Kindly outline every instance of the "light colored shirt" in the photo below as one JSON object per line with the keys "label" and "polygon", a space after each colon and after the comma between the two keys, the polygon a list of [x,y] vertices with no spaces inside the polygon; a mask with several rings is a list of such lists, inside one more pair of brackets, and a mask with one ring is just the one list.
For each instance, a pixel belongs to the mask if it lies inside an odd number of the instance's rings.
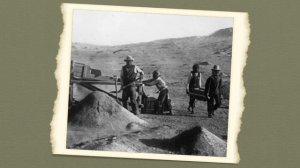
{"label": "light colored shirt", "polygon": [[[144,75],[144,73],[138,66],[134,65],[134,73],[139,73],[140,75]],[[123,69],[122,67],[120,74],[120,81],[122,87],[123,85]]]}
{"label": "light colored shirt", "polygon": [[147,80],[143,82],[146,86],[151,86],[156,85],[157,89],[160,91],[166,88],[167,88],[167,86],[165,82],[165,81],[162,80],[161,77],[156,78],[158,79],[153,79]]}

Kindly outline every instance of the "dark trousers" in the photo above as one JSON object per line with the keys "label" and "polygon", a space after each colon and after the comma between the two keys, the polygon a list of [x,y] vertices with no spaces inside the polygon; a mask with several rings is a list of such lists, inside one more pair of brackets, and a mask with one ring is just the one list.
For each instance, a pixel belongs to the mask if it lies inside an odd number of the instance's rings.
{"label": "dark trousers", "polygon": [[190,96],[189,106],[192,108],[195,108],[195,100],[196,100],[194,96]]}
{"label": "dark trousers", "polygon": [[[160,91],[157,101],[155,108],[156,113],[163,113],[163,109],[164,105],[168,104],[168,89],[166,89],[168,88],[164,89],[161,91]],[[169,106],[168,108],[170,108]]]}
{"label": "dark trousers", "polygon": [[211,98],[207,100],[207,108],[208,114],[209,116],[213,115],[215,110],[221,106],[221,100],[220,95],[214,95],[210,97]]}
{"label": "dark trousers", "polygon": [[122,103],[124,108],[128,109],[127,104],[128,98],[130,98],[130,103],[132,110],[133,113],[135,114],[139,114],[138,104],[136,99],[137,97],[136,87],[134,86],[130,86],[132,87],[128,87],[123,90],[122,97]]}
{"label": "dark trousers", "polygon": [[[195,103],[196,97],[194,95],[190,95],[190,99],[189,104],[190,107],[195,108]],[[189,88],[190,93],[194,93],[195,89],[193,88]]]}

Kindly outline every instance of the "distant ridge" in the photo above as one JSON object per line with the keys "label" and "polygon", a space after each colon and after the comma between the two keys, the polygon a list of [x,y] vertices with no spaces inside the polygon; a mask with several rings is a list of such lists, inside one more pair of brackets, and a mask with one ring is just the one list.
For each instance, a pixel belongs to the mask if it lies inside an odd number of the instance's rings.
{"label": "distant ridge", "polygon": [[72,42],[73,49],[74,48],[76,48],[81,45],[82,48],[83,46],[83,49],[94,49],[98,47],[102,48],[105,47],[105,48],[110,47],[118,47],[134,45],[140,45],[154,43],[163,43],[173,41],[186,41],[184,40],[191,41],[189,40],[196,41],[201,40],[208,37],[219,37],[224,38],[222,37],[227,37],[231,38],[233,33],[233,29],[231,26],[230,28],[220,29],[216,31],[209,35],[199,36],[194,36],[178,37],[162,39],[159,39],[151,41],[140,42],[124,44],[116,45],[101,45],[86,43],[76,42]]}
{"label": "distant ridge", "polygon": [[224,28],[226,29],[222,29],[218,30],[209,36],[214,37],[231,37],[233,33],[233,28]]}

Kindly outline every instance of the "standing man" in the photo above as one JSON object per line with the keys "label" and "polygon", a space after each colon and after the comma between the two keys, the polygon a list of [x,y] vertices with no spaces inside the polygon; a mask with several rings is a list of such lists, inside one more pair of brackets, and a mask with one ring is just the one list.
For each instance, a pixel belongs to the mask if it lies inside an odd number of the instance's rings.
{"label": "standing man", "polygon": [[135,82],[140,79],[142,79],[144,74],[142,70],[137,66],[133,64],[134,59],[133,58],[132,56],[128,55],[124,60],[126,63],[126,65],[122,67],[120,77],[121,86],[123,91],[122,96],[122,103],[124,108],[128,109],[127,106],[127,101],[129,97],[130,99],[130,104],[132,108],[132,112],[136,115],[140,114],[139,113],[139,110],[137,100],[137,87]]}
{"label": "standing man", "polygon": [[215,110],[220,107],[221,103],[221,95],[222,79],[219,74],[220,72],[220,66],[215,64],[212,70],[212,74],[207,80],[205,86],[205,92],[204,92],[207,99],[207,105],[208,117],[211,118],[214,113]]}
{"label": "standing man", "polygon": [[196,98],[198,97],[193,94],[197,94],[197,91],[199,91],[201,87],[201,76],[199,64],[194,64],[191,71],[189,76],[188,79],[186,87],[186,92],[189,96],[190,94],[190,98],[188,110],[192,112],[190,113],[194,113],[195,103]]}
{"label": "standing man", "polygon": [[163,106],[166,105],[167,105],[171,115],[172,115],[172,108],[170,103],[169,105],[168,98],[168,88],[166,84],[162,79],[159,71],[156,70],[152,72],[153,78],[145,81],[143,81],[143,84],[147,86],[151,86],[155,85],[159,91],[159,95],[155,107],[156,114],[164,113],[163,112]]}

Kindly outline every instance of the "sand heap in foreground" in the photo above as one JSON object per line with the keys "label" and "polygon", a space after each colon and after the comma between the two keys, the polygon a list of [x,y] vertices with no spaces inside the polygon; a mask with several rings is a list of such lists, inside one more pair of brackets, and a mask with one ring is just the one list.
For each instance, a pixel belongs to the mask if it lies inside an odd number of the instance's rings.
{"label": "sand heap in foreground", "polygon": [[175,147],[179,149],[180,154],[196,155],[209,156],[226,156],[226,142],[204,128],[199,126],[197,126],[189,130],[185,131],[170,140],[173,140],[175,144]]}
{"label": "sand heap in foreground", "polygon": [[195,145],[194,148],[196,152],[201,155],[212,156],[219,156],[224,157],[226,156],[227,146],[226,142],[212,133],[203,127],[201,128],[202,132],[198,138],[198,140]]}
{"label": "sand heap in foreground", "polygon": [[134,124],[143,125],[148,124],[144,121],[133,114],[116,102],[117,101],[106,94],[101,92],[95,91],[86,96],[80,103],[72,108],[69,113],[69,124],[76,126],[80,126],[98,128],[102,128],[116,130],[121,130],[128,129],[128,124],[130,125]]}
{"label": "sand heap in foreground", "polygon": [[182,132],[176,136],[169,139],[141,139],[141,142],[148,146],[149,146],[162,149],[167,151],[171,151],[177,154],[191,155],[212,156],[219,156],[223,157],[226,156],[226,142],[204,128],[199,126],[197,126]]}

